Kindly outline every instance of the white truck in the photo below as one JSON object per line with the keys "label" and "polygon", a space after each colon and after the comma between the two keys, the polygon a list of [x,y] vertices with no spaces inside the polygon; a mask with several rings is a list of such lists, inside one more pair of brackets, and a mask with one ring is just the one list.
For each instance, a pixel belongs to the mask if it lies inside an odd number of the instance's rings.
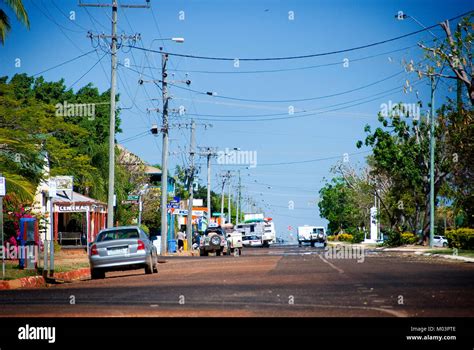
{"label": "white truck", "polygon": [[302,226],[299,226],[297,230],[297,236],[299,247],[304,243],[310,243],[313,248],[316,244],[320,246],[326,247],[327,243],[327,236],[324,227],[318,226],[313,226],[306,225]]}
{"label": "white truck", "polygon": [[243,238],[243,242],[244,246],[261,247],[268,247],[276,241],[276,237],[275,226],[271,218],[263,218],[263,214],[261,218],[255,218],[249,219],[243,222],[236,225],[236,230],[242,232]]}

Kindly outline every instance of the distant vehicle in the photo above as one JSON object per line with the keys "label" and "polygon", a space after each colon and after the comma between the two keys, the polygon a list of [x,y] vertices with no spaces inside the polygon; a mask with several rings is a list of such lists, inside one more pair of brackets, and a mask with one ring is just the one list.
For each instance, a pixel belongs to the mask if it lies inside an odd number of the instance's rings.
{"label": "distant vehicle", "polygon": [[227,246],[227,242],[224,230],[219,226],[214,226],[212,227],[208,227],[204,233],[203,237],[201,237],[199,246],[200,252],[200,256],[208,256],[209,253],[214,253],[219,256],[226,250]]}
{"label": "distant vehicle", "polygon": [[148,236],[142,229],[136,226],[124,226],[122,227],[114,227],[100,231],[95,240],[90,246],[89,255],[89,259],[92,279],[105,278],[106,271],[119,270],[127,270],[131,269],[144,268],[147,275],[157,271],[158,257],[157,250]]}
{"label": "distant vehicle", "polygon": [[242,234],[241,232],[234,229],[234,225],[232,224],[225,224],[224,227],[223,226],[226,236],[227,245],[226,254],[229,255],[233,254],[236,255],[241,255],[242,251],[243,243],[243,239]]}
{"label": "distant vehicle", "polygon": [[447,247],[448,245],[448,241],[446,237],[445,236],[435,235],[433,238],[433,246],[436,247]]}
{"label": "distant vehicle", "polygon": [[297,228],[297,235],[298,243],[300,246],[304,243],[310,243],[313,248],[316,244],[326,247],[327,243],[327,236],[324,227],[304,225]]}
{"label": "distant vehicle", "polygon": [[246,247],[261,247],[263,246],[262,241],[260,236],[252,235],[243,235],[242,238],[243,246]]}
{"label": "distant vehicle", "polygon": [[[253,219],[249,219],[243,222],[236,225],[236,230],[241,231],[244,238],[244,246],[254,246],[268,247],[276,241],[276,236],[275,227],[273,222],[271,218],[259,218],[260,216],[263,217],[263,214],[245,214],[248,215],[258,216],[258,218]],[[245,239],[252,236],[252,240]],[[259,243],[256,243],[258,239]]]}

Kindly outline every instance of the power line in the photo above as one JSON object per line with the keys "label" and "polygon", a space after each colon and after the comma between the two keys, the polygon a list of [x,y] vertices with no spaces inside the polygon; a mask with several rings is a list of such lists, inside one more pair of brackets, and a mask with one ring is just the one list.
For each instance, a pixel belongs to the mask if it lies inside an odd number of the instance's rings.
{"label": "power line", "polygon": [[[222,119],[200,118],[193,118],[196,120],[206,121],[221,122],[263,122],[276,120],[280,120],[300,118],[316,116],[337,111],[364,104],[370,102],[374,101],[382,97],[390,94],[394,91],[400,89],[400,87],[396,87],[376,94],[365,98],[370,98],[369,100],[363,101],[346,106],[318,112],[306,114],[292,114],[285,113],[285,117],[262,118],[254,119],[249,118],[245,119]],[[334,105],[332,106],[348,104],[355,101],[359,101],[362,99],[356,99],[356,100],[340,103]],[[421,81],[413,84],[412,86],[418,85]]]}
{"label": "power line", "polygon": [[69,86],[67,90],[71,89],[74,85],[78,82],[93,69],[96,65],[100,63],[100,61],[107,55],[106,53],[96,62],[95,62],[93,66],[88,70],[71,85]]}
{"label": "power line", "polygon": [[[224,115],[202,114],[197,114],[185,113],[188,115],[204,116],[216,118],[257,118],[264,117],[287,116],[290,114],[286,112],[284,113],[263,114],[247,115]],[[325,96],[314,97],[311,99],[320,99],[329,97],[334,96],[338,96],[352,92],[358,91],[368,87],[390,79],[404,72],[403,71],[377,81],[358,88]],[[347,102],[339,103],[321,108],[313,109],[309,109],[302,111],[296,111],[291,115],[306,113],[321,110],[326,108],[338,106],[362,100],[358,99],[350,101]],[[209,94],[180,86],[171,83],[169,84],[186,91],[191,91],[200,94],[205,95],[209,95]],[[378,94],[387,93],[399,89],[398,85],[397,87],[384,91]],[[142,74],[134,69],[129,67],[126,68],[129,69],[137,73]],[[240,119],[238,120],[227,119],[222,121],[241,121]],[[245,101],[245,99],[233,98],[229,97],[230,99],[234,99],[238,100]],[[199,120],[207,120],[211,121],[215,119],[207,119],[199,118]],[[288,119],[289,117],[284,118],[275,118],[278,119]],[[308,116],[313,114],[300,115],[303,116]],[[264,120],[276,120],[274,119],[261,119]],[[257,121],[253,120],[249,119],[249,121]],[[143,75],[151,77],[145,74]],[[221,97],[219,96],[213,96],[216,97]],[[369,96],[368,98],[373,96]]]}
{"label": "power line", "polygon": [[[408,37],[430,30],[438,26],[438,24],[435,24],[428,27],[402,35],[368,44],[358,46],[350,48],[331,51],[304,55],[280,57],[254,58],[239,58],[203,56],[184,54],[180,54],[169,52],[159,51],[142,48],[135,46],[127,45],[128,47],[140,50],[143,50],[151,52],[164,53],[170,56],[182,57],[205,60],[226,61],[234,61],[237,59],[240,61],[275,61],[290,60],[311,58],[331,55],[353,51],[359,50],[376,46],[399,40]],[[474,11],[472,10],[456,16],[449,19],[449,22],[469,14]]]}
{"label": "power line", "polygon": [[[59,10],[64,17],[80,28],[84,31],[87,32],[88,30],[84,27],[76,22],[75,20],[71,20],[64,12],[56,3],[55,0],[52,0],[52,4]],[[80,31],[75,31],[78,32],[82,32]]]}
{"label": "power line", "polygon": [[[341,159],[341,155],[337,156],[313,159],[300,161],[286,162],[274,163],[258,164],[259,167],[264,166],[273,166],[286,165],[297,164],[308,163],[337,159]],[[346,155],[351,156],[357,155],[370,153],[372,151],[361,151],[363,152],[349,153]]]}
{"label": "power line", "polygon": [[[227,96],[215,95],[210,95],[215,98],[247,102],[268,103],[278,103],[301,102],[322,99],[338,96],[354,92],[373,86],[380,83],[391,79],[406,72],[402,70],[401,71],[379,80],[356,88],[332,94],[306,98],[295,99],[277,100],[250,99]],[[202,95],[209,95],[207,92],[203,92],[184,87],[178,86],[178,88],[192,92]],[[170,83],[170,85],[176,86],[175,85]]]}
{"label": "power line", "polygon": [[68,60],[59,64],[44,70],[40,72],[33,75],[33,77],[34,77],[49,71],[62,66],[69,63],[74,61],[80,58],[90,54],[90,53],[98,51],[95,49],[92,50],[86,53],[80,55],[74,58]]}
{"label": "power line", "polygon": [[[332,62],[316,65],[307,66],[291,68],[272,69],[264,70],[256,70],[244,71],[240,70],[224,71],[195,70],[186,70],[170,69],[170,71],[189,73],[216,74],[248,74],[271,73],[286,72],[290,71],[307,70],[318,68],[333,66],[337,66],[341,65],[341,61]],[[413,45],[393,50],[384,52],[359,58],[351,59],[350,60],[351,63],[362,61],[394,53],[399,52],[417,47],[419,45]],[[158,69],[160,68],[154,67],[146,67],[153,69]],[[433,39],[428,42],[434,41]]]}

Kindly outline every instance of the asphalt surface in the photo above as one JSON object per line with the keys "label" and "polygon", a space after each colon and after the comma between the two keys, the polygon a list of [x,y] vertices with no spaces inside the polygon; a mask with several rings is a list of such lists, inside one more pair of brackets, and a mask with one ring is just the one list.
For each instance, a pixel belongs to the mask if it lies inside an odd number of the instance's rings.
{"label": "asphalt surface", "polygon": [[432,316],[437,317],[474,316],[474,264],[431,257],[407,255],[382,252],[365,251],[363,259],[359,256],[341,258],[327,256],[321,248],[282,246],[267,248],[246,248],[242,256],[204,257],[171,257],[161,264],[157,274],[145,275],[143,270],[107,273],[107,279],[81,281],[72,283],[53,285],[46,288],[0,291],[0,316],[44,317],[59,316],[277,316],[373,316],[392,317]]}

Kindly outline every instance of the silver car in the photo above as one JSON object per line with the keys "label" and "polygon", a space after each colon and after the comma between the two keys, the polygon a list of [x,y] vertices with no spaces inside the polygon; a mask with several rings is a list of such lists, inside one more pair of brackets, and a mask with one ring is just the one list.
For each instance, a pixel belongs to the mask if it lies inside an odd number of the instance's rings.
{"label": "silver car", "polygon": [[105,278],[105,271],[120,270],[124,270],[140,268],[144,268],[146,274],[151,274],[157,272],[158,256],[156,248],[143,230],[136,226],[124,226],[111,228],[100,231],[95,240],[90,246],[89,255],[89,259],[92,279]]}

